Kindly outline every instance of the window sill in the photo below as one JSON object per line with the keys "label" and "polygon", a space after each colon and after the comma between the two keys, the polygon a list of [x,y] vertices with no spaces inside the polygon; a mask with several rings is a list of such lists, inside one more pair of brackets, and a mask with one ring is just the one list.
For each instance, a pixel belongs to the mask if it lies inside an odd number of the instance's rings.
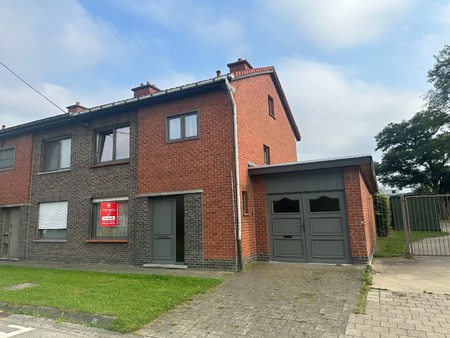
{"label": "window sill", "polygon": [[128,243],[128,239],[88,239],[90,240],[85,240],[85,243]]}
{"label": "window sill", "polygon": [[68,169],[63,169],[48,171],[40,172],[36,175],[44,175],[56,173],[69,172],[70,170],[70,168],[66,168]]}
{"label": "window sill", "polygon": [[192,137],[183,138],[175,139],[166,139],[166,144],[172,144],[182,142],[188,141],[197,140],[201,137],[197,136],[194,136]]}
{"label": "window sill", "polygon": [[37,240],[33,240],[33,243],[65,243],[68,241],[64,239],[39,239]]}
{"label": "window sill", "polygon": [[129,164],[130,162],[130,160],[126,160],[126,161],[115,162],[103,163],[96,164],[91,166],[90,168],[97,168],[113,166],[120,165]]}

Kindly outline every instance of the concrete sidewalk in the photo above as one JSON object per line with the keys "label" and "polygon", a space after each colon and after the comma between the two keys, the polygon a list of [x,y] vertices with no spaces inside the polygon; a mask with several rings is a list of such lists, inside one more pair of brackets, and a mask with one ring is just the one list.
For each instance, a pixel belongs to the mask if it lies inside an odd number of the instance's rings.
{"label": "concrete sidewalk", "polygon": [[417,257],[413,260],[403,258],[383,259],[374,259],[373,266],[375,273],[372,288],[369,292],[366,313],[362,315],[351,314],[346,331],[346,337],[391,337],[395,338],[408,337],[435,337],[450,338],[450,257]]}

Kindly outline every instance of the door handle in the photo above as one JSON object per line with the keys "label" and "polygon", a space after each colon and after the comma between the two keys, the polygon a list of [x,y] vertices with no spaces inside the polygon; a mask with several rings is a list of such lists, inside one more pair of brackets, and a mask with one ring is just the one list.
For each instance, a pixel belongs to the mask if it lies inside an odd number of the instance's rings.
{"label": "door handle", "polygon": [[293,238],[293,235],[284,235],[283,238],[289,238],[287,239],[292,238]]}

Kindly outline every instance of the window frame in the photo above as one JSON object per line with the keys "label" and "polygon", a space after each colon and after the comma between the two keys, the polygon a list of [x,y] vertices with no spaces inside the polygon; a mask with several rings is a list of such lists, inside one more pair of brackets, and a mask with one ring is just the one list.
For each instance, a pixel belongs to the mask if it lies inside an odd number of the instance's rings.
{"label": "window frame", "polygon": [[272,116],[270,117],[275,118],[275,114],[274,101],[273,97],[270,95],[268,95],[268,108],[269,116]]}
{"label": "window frame", "polygon": [[[119,163],[129,162],[131,158],[131,128],[130,124],[122,124],[118,125],[102,128],[95,130],[95,154],[94,152],[95,160],[95,165],[106,165],[110,164]],[[117,130],[121,129],[124,128],[129,128],[128,141],[128,158],[123,158],[117,159]],[[104,135],[112,131],[113,136],[112,153],[112,159],[103,161],[102,162],[101,158],[103,154],[104,148],[105,143],[103,143],[103,149],[100,154],[100,135]]]}
{"label": "window frame", "polygon": [[248,191],[243,190],[242,193],[242,211],[244,214],[248,214],[249,213],[248,202]]}
{"label": "window frame", "polygon": [[[179,113],[172,115],[166,116],[165,121],[165,133],[166,143],[172,143],[190,140],[198,139],[200,134],[200,127],[199,125],[200,119],[199,117],[200,113],[197,109],[196,110],[183,113]],[[186,124],[185,120],[187,116],[191,116],[196,115],[196,135],[186,137]],[[170,137],[170,121],[178,118],[180,119],[180,138],[172,139]]]}
{"label": "window frame", "polygon": [[[68,203],[69,201],[65,200],[63,201],[43,202],[39,203],[38,212],[37,236],[39,240],[51,241],[53,240],[55,241],[66,240],[67,238],[68,212],[69,212]],[[64,202],[65,210],[62,212],[65,216],[65,220],[62,220],[62,223],[64,223],[64,227],[49,227],[48,225],[44,227],[41,223],[43,218],[44,218],[43,214],[43,210],[41,210],[42,205],[59,204],[63,204]],[[64,230],[63,236],[55,236],[57,237],[49,236],[45,236],[44,232],[49,230]],[[54,215],[52,217],[54,220]]]}
{"label": "window frame", "polygon": [[[129,197],[113,197],[111,198],[101,198],[93,199],[91,204],[92,206],[92,225],[90,231],[90,235],[92,240],[97,241],[120,240],[128,240],[129,236]],[[126,236],[116,236],[98,235],[98,228],[101,228],[99,224],[100,218],[100,206],[102,202],[111,202],[126,203]],[[120,226],[114,226],[115,230]],[[112,226],[107,228],[113,228]]]}
{"label": "window frame", "polygon": [[[65,170],[70,170],[72,163],[72,136],[66,135],[61,137],[48,139],[42,141],[42,161],[41,172],[48,173],[46,172],[51,172]],[[47,169],[47,152],[46,150],[50,143],[58,142],[58,163],[57,168],[53,169]],[[63,168],[61,167],[62,149],[62,141],[66,140],[70,140],[69,157],[69,166]]]}
{"label": "window frame", "polygon": [[265,165],[270,165],[270,147],[266,145],[263,145],[263,161]]}
{"label": "window frame", "polygon": [[14,146],[9,146],[11,147],[0,148],[0,152],[13,150],[12,164],[11,166],[5,167],[0,167],[0,171],[12,170],[15,168],[16,152],[16,147]]}

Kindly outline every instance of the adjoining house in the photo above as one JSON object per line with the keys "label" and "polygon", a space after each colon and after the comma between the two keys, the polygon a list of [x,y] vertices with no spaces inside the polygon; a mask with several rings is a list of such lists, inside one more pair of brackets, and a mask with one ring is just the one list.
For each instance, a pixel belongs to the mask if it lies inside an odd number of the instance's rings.
{"label": "adjoining house", "polygon": [[368,261],[373,253],[375,230],[371,193],[377,191],[371,156],[301,163],[296,161],[296,143],[301,137],[274,67],[253,68],[246,59],[228,64],[229,74],[221,75],[219,71],[214,78],[165,90],[149,83],[133,88],[133,98],[89,108],[78,103],[68,107],[68,113],[0,130],[0,232],[2,236],[0,256],[4,259],[145,265],[181,266],[226,269],[239,269],[247,262],[258,260],[347,263]]}

